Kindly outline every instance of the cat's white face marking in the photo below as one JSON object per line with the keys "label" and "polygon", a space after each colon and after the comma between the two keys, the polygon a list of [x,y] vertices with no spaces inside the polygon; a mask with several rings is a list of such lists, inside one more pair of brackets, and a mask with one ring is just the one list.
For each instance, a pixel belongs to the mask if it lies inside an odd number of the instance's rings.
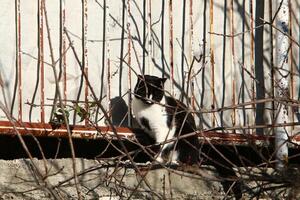
{"label": "cat's white face marking", "polygon": [[133,113],[139,124],[144,128],[143,125],[140,120],[144,118],[148,120],[151,131],[149,134],[157,141],[155,142],[164,142],[167,138],[167,140],[173,138],[175,134],[176,128],[175,126],[172,126],[170,130],[167,124],[167,117],[168,115],[164,106],[165,102],[165,98],[164,97],[160,103],[163,105],[157,104],[148,104],[148,105],[142,102],[141,100],[134,97],[133,99],[132,106]]}
{"label": "cat's white face marking", "polygon": [[[156,143],[163,143],[166,141],[174,138],[176,130],[176,126],[174,125],[169,128],[167,124],[168,115],[164,106],[166,102],[164,96],[163,98],[160,102],[160,104],[146,104],[141,100],[134,97],[133,100],[132,105],[132,109],[135,116],[135,117],[140,125],[142,127],[146,130],[148,130],[148,128],[144,126],[141,122],[143,118],[147,120],[149,124],[149,126],[151,130],[147,131],[150,136],[155,139]],[[178,155],[176,151],[174,151],[171,158],[169,159],[173,162],[177,161]],[[164,144],[161,149],[161,152],[170,145],[171,145],[175,142],[169,142],[171,143]],[[163,159],[161,153],[157,158],[158,163],[163,161]]]}
{"label": "cat's white face marking", "polygon": [[[187,119],[192,121],[186,123],[186,119],[182,119],[182,114],[176,114],[177,107],[184,112],[184,107],[178,106],[182,103],[171,97],[165,96],[164,85],[166,79],[148,75],[140,76],[134,89],[134,95],[132,103],[132,108],[133,114],[141,127],[144,129],[145,133],[154,139],[156,143],[160,143],[161,147],[160,152],[157,156],[156,160],[160,162],[175,162],[181,159],[185,162],[184,159],[188,160],[191,157],[185,158],[181,156],[190,151],[191,155],[199,155],[194,149],[188,148],[180,142],[170,141],[172,139],[176,139],[175,135],[179,134],[184,134],[192,132],[194,129],[194,123],[193,117],[187,114]],[[189,137],[188,141],[190,141],[198,147],[197,140],[197,135],[191,139]],[[192,160],[193,163],[199,156],[195,156]],[[171,109],[166,109],[165,105],[171,106]],[[170,142],[165,143],[167,139]],[[176,108],[175,111],[172,107]]]}

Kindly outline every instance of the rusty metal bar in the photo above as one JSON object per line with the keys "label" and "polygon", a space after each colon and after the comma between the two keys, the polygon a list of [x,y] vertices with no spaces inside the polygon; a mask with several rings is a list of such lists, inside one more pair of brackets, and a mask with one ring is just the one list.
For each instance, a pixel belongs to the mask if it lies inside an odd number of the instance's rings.
{"label": "rusty metal bar", "polygon": [[[211,93],[212,103],[211,105],[212,109],[215,109],[216,102],[215,95],[215,79],[214,58],[214,38],[213,34],[210,34],[210,55],[211,73]],[[213,28],[214,22],[214,0],[210,0],[210,11],[209,18],[210,24],[209,31],[212,32],[214,31],[214,26]],[[214,127],[215,127],[215,114],[213,113],[211,117],[211,122],[212,122],[211,126]],[[225,10],[224,12],[226,12]]]}
{"label": "rusty metal bar", "polygon": [[[193,0],[190,0],[189,3],[189,23],[190,29],[189,44],[190,48],[189,49],[189,60],[190,66],[188,66],[193,69],[190,69],[189,68],[189,72],[191,70],[191,73],[189,75],[188,79],[194,75],[194,71],[191,64],[193,59],[194,53],[194,34],[193,14]],[[190,88],[191,93],[191,105],[193,110],[195,110],[196,109],[195,104],[194,86],[194,78],[191,79],[193,80],[187,80],[187,82],[189,85],[187,85],[187,88]],[[186,92],[189,97],[189,91],[186,91]],[[187,101],[188,105],[190,103],[189,100]],[[190,87],[188,86],[190,85]]]}
{"label": "rusty metal bar", "polygon": [[128,91],[129,89],[128,100],[129,104],[128,109],[128,125],[131,126],[132,124],[130,113],[132,113],[132,109],[131,104],[132,100],[132,96],[131,91],[132,93],[131,83],[132,79],[131,64],[132,60],[131,62],[132,57],[131,52],[132,47],[131,46],[132,42],[131,27],[130,28],[131,22],[130,24],[131,13],[130,0],[127,0],[127,24],[126,26],[128,37],[127,49],[128,53],[128,58],[127,62],[129,67],[128,68]]}
{"label": "rusty metal bar", "polygon": [[[57,129],[53,129],[51,125],[46,123],[40,123],[18,122],[16,127],[22,136],[28,135],[32,135],[38,137],[59,137],[68,138],[68,133],[66,127],[63,125]],[[114,134],[111,128],[107,127],[100,127],[100,126],[96,128],[88,127],[81,125],[77,125],[73,126],[70,126],[72,130],[72,138],[91,139],[99,139],[104,137],[114,137]],[[0,135],[16,135],[14,127],[12,123],[8,121],[0,121]],[[127,128],[119,127],[121,128],[117,128],[118,134],[123,138],[129,138],[133,137],[132,132]]]}
{"label": "rusty metal bar", "polygon": [[18,64],[17,62],[18,68],[18,102],[18,120],[21,121],[22,121],[22,83],[22,64],[21,47],[21,13],[20,4],[20,0],[18,0],[16,1],[17,5],[17,43],[17,47],[16,52],[17,50]]}
{"label": "rusty metal bar", "polygon": [[[234,70],[235,62],[235,42],[234,44],[235,37],[231,37],[231,72],[232,96],[232,105],[234,105],[236,104],[235,99],[236,101],[236,96],[235,89],[236,91],[235,72],[235,68]],[[231,0],[230,5],[230,34],[233,35],[234,35],[234,9],[233,0]],[[236,109],[232,109],[232,115],[233,113],[232,120],[232,125],[235,126],[236,124]]]}
{"label": "rusty metal bar", "polygon": [[[110,43],[110,35],[109,37],[110,31],[110,18],[108,17],[106,17],[106,30],[103,31],[106,31],[106,39],[107,62],[107,85],[108,88],[107,93],[108,111],[111,111],[111,78],[112,80],[111,73],[111,66]],[[106,15],[109,16],[110,14],[110,8],[108,4],[109,2],[105,1],[104,7],[105,5],[106,7]],[[110,113],[109,116],[111,115]]]}
{"label": "rusty metal bar", "polygon": [[[87,38],[88,22],[87,24],[88,18],[88,9],[87,0],[84,0],[83,3],[83,23],[82,25],[84,30],[83,31],[83,57],[84,59],[82,65],[83,63],[84,74],[85,72],[86,78],[84,79],[85,81],[85,109],[87,113],[89,109],[88,100],[89,91],[88,86],[88,53],[87,42]],[[89,124],[89,119],[87,118],[85,118],[84,122],[86,126],[87,125]]]}
{"label": "rusty metal bar", "polygon": [[153,68],[152,66],[153,52],[152,31],[152,24],[151,7],[151,0],[148,0],[148,16],[147,23],[148,27],[147,25],[148,33],[148,61],[147,61],[148,63],[147,70],[149,74],[152,74],[153,72],[152,68]]}
{"label": "rusty metal bar", "polygon": [[[249,4],[250,10],[250,68],[251,76],[254,77],[254,21],[253,4],[253,0],[250,0],[250,6]],[[251,88],[252,92],[251,101],[254,101],[255,97],[255,81],[253,78],[251,81]],[[252,104],[252,108],[255,109],[255,104]],[[253,115],[254,117],[254,113],[253,111]]]}
{"label": "rusty metal bar", "polygon": [[39,34],[40,32],[39,39],[39,45],[40,43],[39,53],[40,75],[41,76],[40,79],[41,80],[40,91],[41,95],[40,100],[41,107],[40,108],[40,118],[42,123],[46,122],[45,121],[45,106],[44,108],[45,96],[44,91],[45,87],[44,66],[44,27],[43,29],[44,24],[43,15],[44,11],[43,4],[44,3],[40,2],[44,0],[39,0],[39,6],[40,4],[39,13],[39,20],[40,18],[39,27]]}
{"label": "rusty metal bar", "polygon": [[[212,131],[205,132],[198,132],[199,140],[205,143],[236,145],[246,145],[251,144],[264,145],[268,145],[274,141],[274,136],[246,135],[248,134],[234,134],[230,133],[224,134],[220,132]],[[53,129],[50,124],[44,123],[40,123],[18,122],[16,128],[22,136],[31,135],[37,137],[55,137],[68,138],[67,128],[63,125],[57,129]],[[85,139],[101,139],[105,138],[115,140],[117,139],[111,128],[106,126],[88,127],[81,125],[76,125],[74,126],[70,126],[72,130],[72,138]],[[11,122],[7,121],[0,121],[0,135],[9,135],[13,136],[17,134],[14,126]],[[116,130],[121,139],[133,139],[134,135],[132,131],[128,128],[122,127],[116,127]],[[296,144],[300,144],[300,135],[296,135],[291,138],[291,142]]]}
{"label": "rusty metal bar", "polygon": [[170,71],[171,89],[171,94],[174,95],[174,49],[173,33],[173,11],[172,0],[169,0],[169,32],[170,36],[169,36],[170,54]]}
{"label": "rusty metal bar", "polygon": [[193,0],[189,0],[189,25],[190,30],[189,34],[190,32],[189,40],[190,46],[188,54],[189,52],[189,63],[191,63],[193,55],[194,55],[194,48],[193,50],[194,41],[193,34],[194,36],[193,30],[194,32],[193,23]]}
{"label": "rusty metal bar", "polygon": [[66,35],[64,31],[62,30],[65,30],[66,16],[65,4],[65,0],[62,0],[61,2],[62,6],[61,11],[62,22],[61,26],[62,48],[63,52],[61,52],[61,56],[63,56],[59,59],[62,59],[63,71],[63,96],[65,101],[64,102],[66,105],[67,95],[67,73],[66,56]]}

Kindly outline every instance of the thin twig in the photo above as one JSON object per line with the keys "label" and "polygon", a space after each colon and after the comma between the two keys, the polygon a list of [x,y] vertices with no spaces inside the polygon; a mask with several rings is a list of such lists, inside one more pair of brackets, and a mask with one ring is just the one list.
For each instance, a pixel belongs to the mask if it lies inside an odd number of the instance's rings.
{"label": "thin twig", "polygon": [[[51,61],[53,71],[56,85],[56,93],[58,96],[59,100],[59,104],[61,108],[65,107],[64,106],[62,99],[62,96],[60,90],[58,76],[55,65],[56,65],[56,62],[55,62],[53,50],[50,30],[48,19],[47,10],[45,4],[46,6],[46,0],[42,0],[42,4],[44,12],[46,25],[48,41],[49,44]],[[73,171],[75,179],[74,178],[77,194],[79,199],[81,199],[81,194],[78,180],[76,166],[75,157],[75,153],[74,146],[73,144],[71,131],[68,123],[68,119],[65,110],[63,109],[61,109],[66,127],[68,135],[69,142],[71,151],[72,159],[72,163]],[[56,102],[54,102],[54,107],[56,104]]]}

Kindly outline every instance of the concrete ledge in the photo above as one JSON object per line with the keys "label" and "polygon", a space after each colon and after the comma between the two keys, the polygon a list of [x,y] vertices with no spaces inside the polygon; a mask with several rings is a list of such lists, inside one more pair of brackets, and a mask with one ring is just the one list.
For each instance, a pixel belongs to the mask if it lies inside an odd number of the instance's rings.
{"label": "concrete ledge", "polygon": [[[132,196],[133,199],[155,198],[166,198],[211,199],[211,197],[221,198],[224,194],[221,184],[215,181],[211,181],[202,179],[194,179],[190,177],[185,177],[183,173],[164,169],[150,170],[146,176],[146,170],[141,167],[141,172],[147,182],[143,181],[139,184],[142,179],[133,169],[119,168],[101,166],[96,160],[76,159],[77,170],[79,174],[79,178],[81,193],[84,199],[117,199],[121,196],[125,198]],[[72,160],[68,159],[46,160],[46,161],[34,159],[34,165],[27,159],[20,159],[10,161],[0,160],[0,170],[1,174],[0,181],[0,198],[5,199],[48,199],[52,196],[45,188],[45,184],[37,174],[33,166],[37,166],[43,175],[44,180],[46,180],[48,185],[53,188],[59,196],[65,199],[77,199],[77,195],[72,176]],[[213,169],[206,169],[202,171],[213,175]]]}
{"label": "concrete ledge", "polygon": [[[162,169],[148,170],[146,165],[139,168],[141,175],[137,174],[134,169],[120,166],[113,167],[116,163],[112,164],[111,162],[106,163],[94,160],[80,159],[75,159],[80,185],[81,196],[85,199],[118,199],[122,198],[141,199],[223,199],[226,195],[217,173],[213,167],[203,167],[194,172],[198,175],[171,169]],[[51,191],[62,199],[78,199],[73,177],[72,159],[40,160],[34,159],[33,163],[27,159],[20,159],[10,161],[0,160],[0,199],[53,199],[49,191]],[[252,181],[246,184],[256,189],[257,182]],[[34,166],[38,166],[42,176],[38,176]],[[287,193],[283,194],[285,198],[291,195],[291,191],[287,189]],[[265,199],[269,199],[267,191],[264,195]],[[242,195],[246,197],[251,194],[246,193]],[[266,172],[272,174],[272,169]],[[248,168],[240,171],[249,171]],[[275,190],[271,193],[276,194]],[[247,178],[245,178],[245,183],[247,182]],[[298,191],[294,189],[292,192]],[[190,171],[192,169],[185,169]]]}

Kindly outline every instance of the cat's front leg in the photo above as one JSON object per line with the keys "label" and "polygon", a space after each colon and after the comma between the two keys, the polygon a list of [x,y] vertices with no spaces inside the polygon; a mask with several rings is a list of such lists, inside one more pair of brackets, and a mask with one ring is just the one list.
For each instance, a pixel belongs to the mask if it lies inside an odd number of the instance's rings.
{"label": "cat's front leg", "polygon": [[164,163],[166,161],[162,158],[161,153],[157,156],[156,161],[159,163]]}
{"label": "cat's front leg", "polygon": [[174,149],[174,144],[172,143],[168,143],[163,145],[159,154],[157,157],[156,161],[162,163],[169,163],[178,164],[178,154],[177,150]]}
{"label": "cat's front leg", "polygon": [[166,147],[167,145],[165,144],[163,145],[162,145],[158,155],[157,154],[156,161],[160,163],[165,163],[168,159],[168,152],[166,151]]}
{"label": "cat's front leg", "polygon": [[171,150],[170,154],[169,158],[170,156],[170,161],[169,162],[173,164],[179,164],[179,158],[178,151],[174,149],[172,150]]}
{"label": "cat's front leg", "polygon": [[[173,140],[172,142],[165,143],[169,140],[174,138],[174,133],[175,131],[171,129],[166,128],[162,128],[161,130],[156,132],[157,134],[155,135],[156,141],[162,145],[161,148],[160,152],[156,159],[157,161],[162,163],[163,162],[170,162],[169,158],[171,150],[172,152],[174,148],[174,144]],[[173,158],[170,160],[173,161]]]}

